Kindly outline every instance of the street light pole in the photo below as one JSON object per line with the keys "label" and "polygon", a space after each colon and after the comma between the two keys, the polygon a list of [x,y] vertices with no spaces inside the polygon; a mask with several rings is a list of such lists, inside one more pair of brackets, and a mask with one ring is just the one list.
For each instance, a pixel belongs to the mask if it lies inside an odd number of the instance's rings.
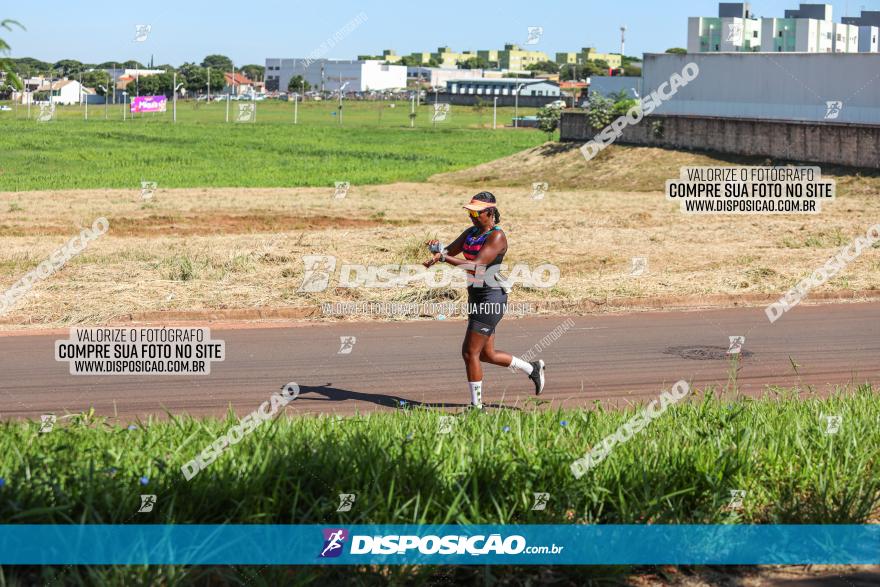
{"label": "street light pole", "polygon": [[[339,125],[342,125],[342,116],[343,103],[342,105],[344,91],[347,86],[350,82],[346,82],[340,86],[339,91],[339,96],[338,117],[337,115]],[[341,76],[340,79],[341,82]]]}
{"label": "street light pole", "polygon": [[515,101],[515,105],[514,128],[518,128],[518,103],[519,95],[521,90],[525,84],[519,84],[516,89]]}
{"label": "street light pole", "polygon": [[180,88],[184,85],[183,83],[179,84],[176,83],[176,78],[177,76],[176,71],[173,75],[173,122],[176,123],[176,113],[177,95]]}
{"label": "street light pole", "polygon": [[102,85],[97,86],[104,91],[105,107],[105,120],[109,119],[108,118],[108,114],[109,92],[108,88]]}
{"label": "street light pole", "polygon": [[80,72],[79,77],[79,92],[80,104],[84,106],[84,118],[87,122],[88,118],[88,102],[83,100],[84,93],[82,82],[82,72]]}

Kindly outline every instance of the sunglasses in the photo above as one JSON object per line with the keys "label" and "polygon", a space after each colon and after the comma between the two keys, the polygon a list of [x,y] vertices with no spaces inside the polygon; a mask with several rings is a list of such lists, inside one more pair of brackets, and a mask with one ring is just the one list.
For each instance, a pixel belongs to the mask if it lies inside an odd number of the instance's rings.
{"label": "sunglasses", "polygon": [[491,211],[492,209],[493,208],[488,208],[481,211],[475,211],[469,210],[468,213],[470,217],[474,218],[478,218],[480,214]]}

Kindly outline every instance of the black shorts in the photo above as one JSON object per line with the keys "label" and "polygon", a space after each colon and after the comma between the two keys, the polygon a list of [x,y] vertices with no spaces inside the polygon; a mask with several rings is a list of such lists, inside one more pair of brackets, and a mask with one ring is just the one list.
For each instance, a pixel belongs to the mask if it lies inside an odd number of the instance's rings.
{"label": "black shorts", "polygon": [[491,336],[504,314],[508,296],[502,288],[476,287],[469,287],[468,292],[468,330],[487,336]]}

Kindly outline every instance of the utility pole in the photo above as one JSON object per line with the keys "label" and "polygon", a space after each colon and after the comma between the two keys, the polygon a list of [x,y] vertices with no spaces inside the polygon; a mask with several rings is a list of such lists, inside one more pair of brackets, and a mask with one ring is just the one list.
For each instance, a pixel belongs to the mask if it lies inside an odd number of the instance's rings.
{"label": "utility pole", "polygon": [[498,128],[497,127],[497,108],[498,96],[494,97],[493,112],[493,130]]}
{"label": "utility pole", "polygon": [[514,127],[518,129],[518,101],[521,89],[523,88],[525,84],[519,84],[516,88],[515,105]]}
{"label": "utility pole", "polygon": [[625,25],[624,25],[620,27],[621,34],[620,51],[621,57],[622,59],[625,54],[625,34],[627,29]]}
{"label": "utility pole", "polygon": [[176,80],[177,76],[176,70],[173,76],[173,122],[176,123],[176,113],[177,95],[180,88],[184,85],[183,83],[177,84]]}
{"label": "utility pole", "polygon": [[[82,71],[79,74],[79,93],[80,105],[83,105],[84,102],[83,97],[84,93],[82,83]],[[88,120],[88,116],[87,101],[85,104],[85,112],[84,116],[86,121]]]}
{"label": "utility pole", "polygon": [[97,86],[104,91],[105,114],[105,120],[109,119],[108,118],[108,112],[109,96],[108,92],[109,92],[108,88],[102,85]]}

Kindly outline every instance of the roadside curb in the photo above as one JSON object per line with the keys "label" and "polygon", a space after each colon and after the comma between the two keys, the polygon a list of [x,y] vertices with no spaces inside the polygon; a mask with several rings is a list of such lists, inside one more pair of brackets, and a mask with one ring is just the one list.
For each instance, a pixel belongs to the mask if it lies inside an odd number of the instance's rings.
{"label": "roadside curb", "polygon": [[[564,301],[534,302],[537,311],[562,311],[609,309],[657,310],[742,307],[753,306],[778,302],[782,294],[760,293],[762,294],[720,294],[654,297],[655,298],[625,298],[598,300],[586,299],[568,302]],[[869,301],[880,300],[880,290],[863,290],[861,291],[820,292],[812,293],[801,303],[807,305],[813,302]]]}
{"label": "roadside curb", "polygon": [[[602,300],[585,299],[570,301],[518,301],[516,303],[533,306],[535,314],[612,312],[629,310],[638,311],[687,310],[712,308],[717,309],[766,305],[779,300],[782,294],[761,293],[736,295],[726,294],[671,296],[648,298],[613,298]],[[125,314],[108,321],[106,325],[144,323],[217,322],[248,322],[281,320],[292,321],[304,321],[323,317],[319,305],[314,307],[230,309],[176,310],[149,311]],[[801,304],[812,305],[818,302],[826,303],[841,302],[867,302],[880,300],[880,290],[864,290],[862,291],[820,292],[813,293]],[[0,320],[0,325],[35,325],[33,321],[17,321],[5,318]]]}

